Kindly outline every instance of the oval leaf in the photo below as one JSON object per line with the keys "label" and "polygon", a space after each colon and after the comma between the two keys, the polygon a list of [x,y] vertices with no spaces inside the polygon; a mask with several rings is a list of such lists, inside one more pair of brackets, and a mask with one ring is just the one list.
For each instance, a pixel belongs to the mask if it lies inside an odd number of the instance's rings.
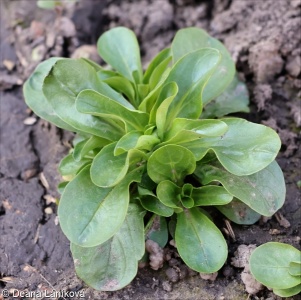
{"label": "oval leaf", "polygon": [[232,201],[233,197],[232,195],[227,192],[225,188],[218,186],[212,185],[210,186],[205,186],[198,188],[194,188],[191,195],[194,201],[194,206],[206,206],[219,205],[223,205],[227,204]]}
{"label": "oval leaf", "polygon": [[301,284],[298,285],[288,289],[273,289],[273,293],[281,297],[290,297],[296,295],[298,295],[301,291]]}
{"label": "oval leaf", "polygon": [[127,215],[120,229],[113,237],[103,244],[89,248],[71,244],[71,250],[74,260],[75,267],[77,275],[90,286],[95,289],[103,291],[114,291],[122,288],[131,282],[137,273],[138,261],[143,255],[144,251],[144,236],[143,215],[140,209],[134,204],[130,204]]}
{"label": "oval leaf", "polygon": [[301,253],[299,250],[290,245],[281,243],[274,242],[270,242],[260,246],[253,251],[250,258],[250,270],[255,279],[263,284],[268,287],[278,289],[288,289],[296,286],[301,284],[301,276],[292,276],[289,272],[289,266],[290,262],[295,261],[300,261]]}
{"label": "oval leaf", "polygon": [[225,262],[228,254],[226,242],[222,234],[212,221],[200,211],[196,208],[192,208],[181,213],[178,216],[175,235],[175,239],[178,252],[183,260],[189,267],[198,272],[207,273],[211,273],[215,272],[221,268]]}
{"label": "oval leaf", "polygon": [[90,167],[85,167],[65,188],[59,204],[58,213],[62,230],[71,242],[83,247],[92,247],[104,243],[114,235],[119,229],[123,223],[128,209],[129,201],[129,186],[131,182],[139,182],[141,178],[140,169],[137,169],[127,175],[118,185],[113,188],[101,188],[95,185],[90,178]]}
{"label": "oval leaf", "polygon": [[145,197],[141,197],[140,201],[143,208],[160,216],[166,217],[170,217],[174,212],[174,210],[160,202],[158,198],[153,196],[143,196]]}
{"label": "oval leaf", "polygon": [[138,42],[134,32],[124,27],[117,27],[107,31],[99,37],[97,44],[98,51],[101,57],[116,70],[121,74],[128,79],[133,82],[140,83],[142,80],[142,69],[140,56],[140,52]]}
{"label": "oval leaf", "polygon": [[192,174],[195,169],[196,165],[194,157],[192,153],[188,150],[180,146],[176,145],[167,145],[156,150],[149,158],[147,165],[147,172],[150,177],[154,182],[158,183],[164,180],[168,180],[172,181],[176,183],[181,183],[184,179],[187,174]]}
{"label": "oval leaf", "polygon": [[275,160],[269,166],[257,173],[247,176],[236,176],[230,173],[226,170],[217,162],[204,165],[198,165],[196,169],[195,173],[201,180],[202,184],[207,184],[213,181],[217,181],[221,183],[228,192],[240,200],[260,214],[267,216],[273,215],[284,203],[286,190],[283,174],[279,166]]}

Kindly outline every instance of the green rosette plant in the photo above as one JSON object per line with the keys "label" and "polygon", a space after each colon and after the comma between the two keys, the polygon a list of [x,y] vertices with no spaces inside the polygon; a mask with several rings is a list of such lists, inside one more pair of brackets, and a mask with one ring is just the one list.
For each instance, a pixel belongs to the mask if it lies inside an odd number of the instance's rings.
{"label": "green rosette plant", "polygon": [[282,297],[290,297],[299,294],[301,291],[301,251],[290,245],[276,242],[270,242],[260,246],[253,251],[250,258],[250,270],[255,279],[264,285],[272,289],[275,294]]}
{"label": "green rosette plant", "polygon": [[235,117],[219,118],[225,115],[239,111],[248,112],[248,94],[245,85],[238,80],[232,59],[224,46],[201,29],[193,28],[181,29],[175,36],[170,47],[161,51],[150,63],[144,73],[141,63],[139,47],[136,37],[132,31],[123,27],[117,27],[106,32],[99,38],[97,46],[100,55],[110,68],[105,68],[87,59],[50,58],[39,65],[24,85],[25,102],[37,115],[61,128],[77,133],[72,151],[60,162],[59,170],[65,180],[59,187],[62,193],[58,209],[60,225],[64,233],[71,242],[71,250],[78,276],[95,289],[109,291],[120,289],[129,283],[136,275],[138,262],[145,253],[145,238],[154,240],[163,248],[167,242],[169,233],[175,240],[180,256],[190,268],[203,273],[211,273],[221,269],[227,257],[227,244],[222,234],[208,213],[208,207],[215,207],[230,220],[240,224],[251,224],[257,221],[261,215],[271,216],[282,206],[285,198],[285,186],[282,172],[275,159],[281,145],[278,135],[270,128]]}

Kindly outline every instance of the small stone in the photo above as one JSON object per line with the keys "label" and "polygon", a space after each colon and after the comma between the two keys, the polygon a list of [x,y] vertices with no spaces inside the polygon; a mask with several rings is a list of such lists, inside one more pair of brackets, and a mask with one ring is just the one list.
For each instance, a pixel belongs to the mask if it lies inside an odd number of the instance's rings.
{"label": "small stone", "polygon": [[170,283],[167,281],[163,281],[162,286],[163,290],[168,291],[166,292],[171,292],[172,291],[172,287],[171,283]]}
{"label": "small stone", "polygon": [[15,65],[15,63],[13,61],[9,60],[5,60],[7,59],[3,60],[3,64],[6,68],[8,71],[12,71],[14,69]]}
{"label": "small stone", "polygon": [[21,175],[21,176],[24,181],[28,181],[28,180],[36,175],[38,171],[37,169],[27,169],[29,170],[25,170]]}
{"label": "small stone", "polygon": [[28,126],[33,125],[37,122],[37,119],[34,117],[29,117],[27,118],[22,122],[26,125],[30,125]]}
{"label": "small stone", "polygon": [[48,207],[44,209],[44,212],[49,215],[54,213],[53,212],[53,211],[51,207]]}
{"label": "small stone", "polygon": [[48,194],[44,195],[43,197],[46,201],[46,205],[50,205],[52,203],[56,203],[56,198],[55,198],[52,196]]}
{"label": "small stone", "polygon": [[293,57],[289,57],[287,62],[285,68],[290,75],[294,77],[297,77],[301,72],[301,60],[300,56],[297,56]]}
{"label": "small stone", "polygon": [[200,277],[205,280],[215,281],[218,275],[218,272],[213,272],[215,273],[199,273]]}
{"label": "small stone", "polygon": [[168,268],[165,273],[166,273],[167,276],[169,280],[170,281],[174,283],[179,281],[179,275],[177,271],[173,268]]}

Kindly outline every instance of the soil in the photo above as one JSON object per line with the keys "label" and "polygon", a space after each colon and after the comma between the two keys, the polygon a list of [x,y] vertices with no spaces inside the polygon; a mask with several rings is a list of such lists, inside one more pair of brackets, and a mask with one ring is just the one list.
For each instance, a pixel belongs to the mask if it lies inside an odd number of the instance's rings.
{"label": "soil", "polygon": [[[281,299],[265,288],[256,295],[248,295],[240,276],[242,269],[231,266],[231,259],[239,245],[261,244],[270,241],[286,242],[300,249],[301,195],[301,152],[300,143],[301,109],[300,105],[301,91],[301,0],[215,0],[211,1],[191,0],[106,0],[85,0],[57,12],[38,9],[32,0],[1,0],[0,5],[1,21],[0,67],[1,113],[0,153],[0,289],[13,289],[35,291],[46,289],[81,291],[85,294],[84,299],[274,299]],[[229,248],[229,259],[214,281],[206,281],[183,265],[171,245],[168,249],[172,258],[157,272],[147,267],[139,270],[137,277],[128,287],[116,292],[99,292],[87,287],[75,274],[68,241],[60,229],[56,215],[57,184],[60,180],[57,170],[58,161],[69,151],[72,134],[65,132],[34,116],[26,106],[22,94],[22,84],[38,63],[51,56],[70,56],[85,55],[95,58],[95,50],[93,46],[102,32],[118,25],[127,26],[135,31],[141,44],[144,66],[161,49],[167,46],[178,29],[190,26],[201,27],[224,42],[235,60],[240,77],[247,83],[251,98],[251,113],[242,116],[249,120],[271,126],[280,134],[283,145],[277,159],[284,172],[287,189],[286,202],[277,215],[268,220],[263,220],[251,226],[239,226],[231,223],[236,239],[226,236]],[[81,299],[68,296],[64,299]],[[301,299],[298,295],[290,299]]]}

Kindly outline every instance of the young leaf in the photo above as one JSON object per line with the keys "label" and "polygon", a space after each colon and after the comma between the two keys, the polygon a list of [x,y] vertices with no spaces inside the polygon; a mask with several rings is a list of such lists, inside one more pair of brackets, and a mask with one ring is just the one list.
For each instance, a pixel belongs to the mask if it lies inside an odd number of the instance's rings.
{"label": "young leaf", "polygon": [[283,205],[285,198],[285,184],[282,171],[276,161],[274,161],[264,169],[254,174],[247,176],[236,176],[230,173],[226,170],[217,162],[204,165],[198,165],[194,173],[201,179],[202,184],[207,184],[213,181],[217,181],[221,183],[228,192],[243,202],[258,213],[267,216],[271,216]]}
{"label": "young leaf", "polygon": [[206,48],[188,54],[179,60],[172,68],[165,82],[165,83],[174,82],[178,85],[179,91],[169,107],[167,124],[165,125],[168,130],[174,118],[199,118],[202,111],[202,94],[204,87],[217,65],[220,59],[220,55],[217,50]]}
{"label": "young leaf", "polygon": [[250,258],[250,270],[255,279],[263,284],[268,287],[275,289],[289,289],[301,284],[301,276],[292,276],[289,272],[290,262],[296,261],[300,261],[301,253],[299,250],[290,245],[281,243],[274,242],[270,242],[260,246],[253,251]]}
{"label": "young leaf", "polygon": [[175,212],[182,212],[183,210],[181,206],[181,188],[176,185],[172,182],[168,180],[164,180],[166,181],[161,181],[158,185],[156,191],[158,199],[165,205],[174,209]]}
{"label": "young leaf", "polygon": [[82,247],[92,247],[104,243],[109,239],[119,230],[123,223],[128,209],[129,201],[129,185],[133,182],[139,182],[141,179],[141,168],[136,169],[130,173],[116,186],[112,188],[102,188],[95,185],[90,178],[90,167],[87,166],[67,185],[64,191],[59,204],[58,213],[62,230],[71,242]]}
{"label": "young leaf", "polygon": [[116,97],[116,92],[103,82],[100,82],[96,75],[96,73],[92,66],[82,60],[66,59],[61,59],[55,63],[47,77],[45,78],[43,86],[43,92],[57,114],[62,120],[69,124],[77,130],[85,132],[111,140],[116,140],[124,133],[116,124],[100,118],[78,112],[75,105],[75,101],[77,96],[81,91],[89,88],[93,88],[99,92],[104,92],[106,95],[115,97],[113,100],[120,99],[120,96]]}
{"label": "young leaf", "polygon": [[114,291],[122,288],[131,282],[137,273],[138,261],[144,255],[144,237],[143,214],[138,206],[134,204],[130,204],[126,217],[121,227],[113,237],[101,245],[89,248],[85,247],[81,247],[75,244],[71,243],[71,250],[74,260],[75,268],[78,276],[90,286],[95,289],[103,291]]}
{"label": "young leaf", "polygon": [[143,130],[148,123],[149,114],[135,110],[130,110],[122,105],[109,98],[108,97],[93,90],[85,90],[80,92],[76,100],[76,106],[77,110],[85,114],[93,115],[120,121],[124,122],[127,132],[134,130]]}
{"label": "young leaf", "polygon": [[210,47],[218,50],[221,54],[221,59],[217,67],[205,87],[202,95],[202,99],[204,106],[213,99],[220,95],[231,82],[234,76],[235,72],[235,65],[232,59],[230,54],[227,50],[224,45],[214,38],[209,36],[204,30],[197,28],[186,28],[178,31],[173,40],[171,48],[172,52],[173,58],[174,63],[181,59],[185,55],[194,51],[204,48]]}
{"label": "young leaf", "polygon": [[194,206],[206,206],[219,205],[223,206],[228,203],[232,201],[233,197],[232,195],[227,192],[225,188],[219,186],[211,185],[207,185],[209,186],[205,186],[198,188],[194,188],[192,191],[191,197],[193,198],[194,202]]}
{"label": "young leaf", "polygon": [[33,73],[25,83],[23,87],[23,92],[26,104],[34,111],[36,115],[52,123],[58,127],[71,131],[76,131],[76,129],[59,118],[48,101],[47,100],[42,91],[43,82],[45,78],[48,74],[52,67],[60,58],[50,58],[45,61],[39,64],[36,68]]}
{"label": "young leaf", "polygon": [[228,204],[215,207],[224,215],[230,220],[237,224],[248,225],[254,224],[255,223],[261,218],[260,214],[256,212],[244,203],[235,198]]}
{"label": "young leaf", "polygon": [[222,94],[212,101],[206,105],[203,112],[201,116],[203,119],[210,118],[218,117],[222,117],[229,114],[239,112],[249,112],[249,94],[246,85],[242,82],[235,76],[232,82]]}
{"label": "young leaf", "polygon": [[188,150],[180,146],[174,145],[166,145],[156,150],[149,158],[147,165],[147,172],[150,177],[154,182],[159,183],[164,180],[168,180],[172,181],[176,183],[181,183],[187,174],[192,174],[195,169],[196,165],[194,157],[192,153]]}
{"label": "young leaf", "polygon": [[227,257],[227,245],[220,231],[201,211],[196,208],[193,208],[178,214],[175,236],[175,239],[180,256],[189,267],[198,272],[207,273],[211,273],[215,272],[221,268],[225,262]]}
{"label": "young leaf", "polygon": [[301,276],[301,252],[300,254],[299,261],[294,261],[290,262],[289,267],[289,273],[293,276]]}
{"label": "young leaf", "polygon": [[91,179],[96,186],[103,187],[111,187],[115,185],[121,181],[126,175],[128,171],[131,164],[136,164],[145,158],[144,153],[138,150],[133,149],[128,152],[115,156],[114,152],[117,142],[110,144],[106,146],[97,154],[93,160],[91,168]]}
{"label": "young leaf", "polygon": [[79,162],[80,160],[92,150],[99,148],[99,149],[110,143],[110,141],[106,139],[101,138],[96,136],[93,136],[80,142],[76,144],[74,148],[73,155],[74,160]]}
{"label": "young leaf", "polygon": [[170,48],[166,48],[164,49],[156,55],[156,57],[151,61],[144,74],[143,79],[143,83],[145,84],[149,83],[150,77],[151,77],[153,73],[161,63],[168,59],[171,59],[171,53]]}
{"label": "young leaf", "polygon": [[200,160],[207,152],[210,149],[214,151],[221,164],[231,173],[238,176],[243,176],[253,174],[267,167],[275,158],[281,146],[281,142],[276,132],[270,128],[263,125],[255,124],[239,118],[227,118],[221,120],[228,125],[228,131],[221,137],[205,137],[201,139],[187,143],[180,144],[194,153],[196,160]]}
{"label": "young leaf", "polygon": [[[132,82],[138,83],[142,82],[142,69],[140,57],[140,52],[138,42],[134,32],[124,27],[116,27],[102,34],[98,40],[97,45],[98,51],[101,57],[116,70],[121,74]],[[136,76],[133,74],[137,74]]]}

